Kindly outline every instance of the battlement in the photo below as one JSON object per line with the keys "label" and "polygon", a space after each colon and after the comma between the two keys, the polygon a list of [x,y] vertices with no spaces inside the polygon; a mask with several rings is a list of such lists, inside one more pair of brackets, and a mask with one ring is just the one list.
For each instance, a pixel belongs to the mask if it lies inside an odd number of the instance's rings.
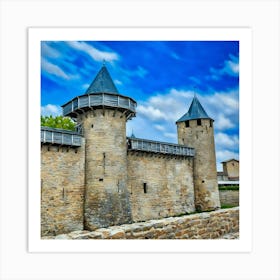
{"label": "battlement", "polygon": [[128,150],[135,151],[142,151],[155,153],[166,154],[175,155],[179,156],[194,157],[195,153],[195,149],[182,145],[175,144],[169,143],[156,141],[143,139],[127,137],[128,143]]}
{"label": "battlement", "polygon": [[136,108],[136,102],[132,98],[124,96],[119,94],[111,93],[94,93],[92,94],[88,94],[76,97],[67,103],[62,105],[63,111],[63,115],[66,116],[75,117],[79,114],[81,114],[89,110],[93,110],[93,108],[111,108],[116,109],[122,111],[126,116],[128,120],[135,116]]}
{"label": "battlement", "polygon": [[54,128],[46,127],[41,127],[41,143],[46,144],[53,144],[70,146],[74,146],[78,147],[82,145],[82,137],[78,132],[67,130]]}

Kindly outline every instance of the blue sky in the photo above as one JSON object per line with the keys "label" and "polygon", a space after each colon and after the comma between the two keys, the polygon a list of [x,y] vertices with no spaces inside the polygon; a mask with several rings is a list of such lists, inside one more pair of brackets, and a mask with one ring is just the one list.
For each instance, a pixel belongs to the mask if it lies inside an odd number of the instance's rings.
{"label": "blue sky", "polygon": [[132,129],[136,137],[173,143],[177,143],[177,132],[175,122],[188,111],[192,99],[195,93],[209,116],[214,119],[216,154],[218,171],[222,168],[219,162],[232,158],[239,159],[239,43],[234,41],[113,41],[93,42],[89,41],[43,41],[41,45],[41,115],[61,115],[61,105],[78,95],[83,95],[102,66],[104,60],[113,80],[120,93],[131,97],[137,101],[137,111],[136,118],[127,122],[127,136],[131,135]]}

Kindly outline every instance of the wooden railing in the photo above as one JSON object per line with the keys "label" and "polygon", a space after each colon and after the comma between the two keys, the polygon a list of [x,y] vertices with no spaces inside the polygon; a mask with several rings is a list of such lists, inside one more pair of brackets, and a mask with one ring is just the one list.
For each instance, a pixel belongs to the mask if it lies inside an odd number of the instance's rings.
{"label": "wooden railing", "polygon": [[82,142],[82,136],[76,132],[74,131],[65,130],[52,128],[46,127],[41,127],[41,143],[46,143],[62,145],[73,146],[81,146]]}
{"label": "wooden railing", "polygon": [[167,154],[183,156],[188,156],[193,157],[195,154],[195,150],[186,146],[176,144],[161,142],[143,139],[133,138],[128,137],[127,139],[128,143],[128,150],[134,150],[150,152],[156,153]]}
{"label": "wooden railing", "polygon": [[63,110],[63,115],[65,116],[70,115],[77,110],[87,108],[89,108],[101,106],[117,108],[121,108],[124,109],[129,110],[133,113],[135,113],[136,109],[136,103],[132,98],[116,94],[102,93],[94,93],[96,94],[85,95],[79,96],[74,98],[74,99],[67,103],[62,106]]}

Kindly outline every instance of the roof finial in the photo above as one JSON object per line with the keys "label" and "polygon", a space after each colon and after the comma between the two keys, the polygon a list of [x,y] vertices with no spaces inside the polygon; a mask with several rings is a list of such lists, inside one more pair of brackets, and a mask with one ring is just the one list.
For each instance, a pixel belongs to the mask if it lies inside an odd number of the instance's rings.
{"label": "roof finial", "polygon": [[103,59],[103,67],[106,66],[106,61],[107,60]]}

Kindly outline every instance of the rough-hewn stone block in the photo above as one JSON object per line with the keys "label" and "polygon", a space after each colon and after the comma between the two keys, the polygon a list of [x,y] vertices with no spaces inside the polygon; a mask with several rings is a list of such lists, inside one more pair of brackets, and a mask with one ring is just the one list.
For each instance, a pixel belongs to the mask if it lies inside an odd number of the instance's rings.
{"label": "rough-hewn stone block", "polygon": [[[174,218],[169,218],[158,220],[160,221],[153,220],[146,222],[131,224],[127,224],[119,226],[115,226],[104,229],[99,229],[93,232],[83,231],[78,231],[73,233],[60,235],[55,238],[60,239],[80,239],[92,239],[101,239],[99,238],[108,239],[216,239],[228,233],[234,233],[239,231],[239,209],[237,206],[236,208],[219,210],[211,212],[185,216]],[[201,227],[203,221],[208,223],[205,227]],[[182,222],[183,220],[186,228],[182,228]]]}

